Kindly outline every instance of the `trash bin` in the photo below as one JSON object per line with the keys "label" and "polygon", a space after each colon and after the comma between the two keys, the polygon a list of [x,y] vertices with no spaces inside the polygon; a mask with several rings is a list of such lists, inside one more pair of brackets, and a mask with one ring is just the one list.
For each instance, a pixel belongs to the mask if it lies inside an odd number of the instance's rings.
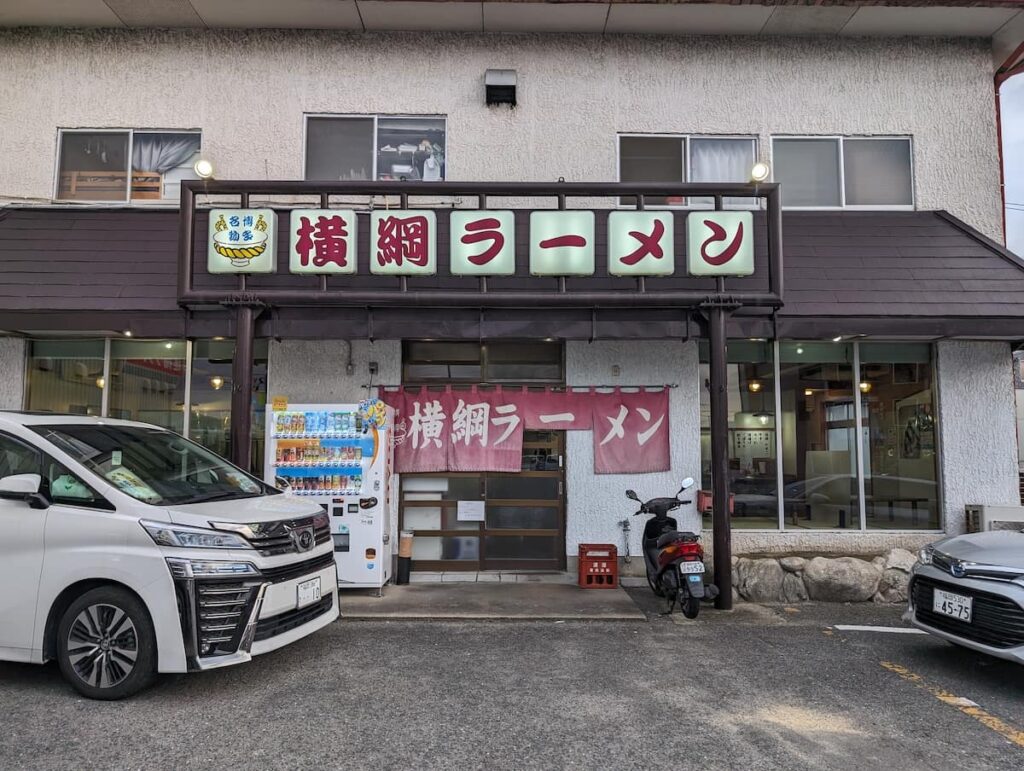
{"label": "trash bin", "polygon": [[409,583],[413,538],[414,534],[412,531],[401,531],[399,539],[399,548],[396,575],[395,581],[396,585],[403,585]]}

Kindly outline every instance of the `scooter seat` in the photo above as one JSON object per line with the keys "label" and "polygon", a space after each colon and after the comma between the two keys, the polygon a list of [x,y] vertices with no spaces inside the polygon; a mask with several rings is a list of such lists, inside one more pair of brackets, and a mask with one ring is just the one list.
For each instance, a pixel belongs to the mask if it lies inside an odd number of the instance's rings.
{"label": "scooter seat", "polygon": [[658,539],[655,544],[656,549],[660,549],[669,543],[679,539],[684,536],[689,534],[674,530],[663,533]]}

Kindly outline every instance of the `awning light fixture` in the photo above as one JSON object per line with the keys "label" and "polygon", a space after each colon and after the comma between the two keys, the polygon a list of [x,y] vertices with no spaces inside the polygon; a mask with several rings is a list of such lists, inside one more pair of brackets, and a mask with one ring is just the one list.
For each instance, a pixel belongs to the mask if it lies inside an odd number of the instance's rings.
{"label": "awning light fixture", "polygon": [[194,170],[197,176],[201,179],[212,179],[214,175],[214,170],[212,162],[205,158],[199,158],[194,165]]}

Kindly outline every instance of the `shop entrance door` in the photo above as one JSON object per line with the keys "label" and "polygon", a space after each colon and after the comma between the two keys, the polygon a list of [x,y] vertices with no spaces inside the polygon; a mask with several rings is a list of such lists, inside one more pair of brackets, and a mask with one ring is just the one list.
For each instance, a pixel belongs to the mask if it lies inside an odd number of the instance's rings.
{"label": "shop entrance door", "polygon": [[[565,570],[564,431],[525,431],[521,472],[491,473],[403,474],[401,480],[400,528],[414,531],[412,569],[420,571],[535,570]],[[483,501],[484,521],[470,521],[460,518],[459,501]]]}
{"label": "shop entrance door", "polygon": [[481,570],[541,569],[560,570],[565,568],[564,431],[525,431],[524,436],[522,470],[518,473],[488,473],[484,475],[485,521],[481,529]]}
{"label": "shop entrance door", "polygon": [[[492,472],[401,474],[400,528],[414,532],[412,569],[422,571],[532,570],[565,570],[565,544],[564,465],[565,435],[560,431],[525,430],[520,472]],[[433,341],[406,341],[403,345],[403,384],[409,386],[547,386],[564,387],[564,347],[556,341],[503,342]],[[459,516],[459,501],[484,502],[482,522]]]}

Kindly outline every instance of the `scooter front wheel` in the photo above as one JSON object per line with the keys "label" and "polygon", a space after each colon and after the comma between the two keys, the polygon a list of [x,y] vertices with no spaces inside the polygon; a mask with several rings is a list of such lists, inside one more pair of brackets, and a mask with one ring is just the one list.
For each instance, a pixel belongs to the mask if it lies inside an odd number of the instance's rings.
{"label": "scooter front wheel", "polygon": [[700,599],[688,595],[681,604],[681,609],[684,616],[689,619],[695,619],[698,615],[700,608]]}

